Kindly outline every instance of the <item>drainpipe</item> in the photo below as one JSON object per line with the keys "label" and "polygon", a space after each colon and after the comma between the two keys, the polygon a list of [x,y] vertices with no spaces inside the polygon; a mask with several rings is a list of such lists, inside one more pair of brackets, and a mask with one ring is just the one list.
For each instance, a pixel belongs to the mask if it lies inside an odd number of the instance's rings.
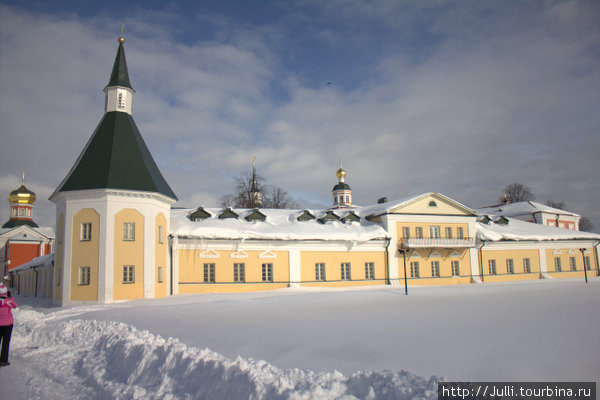
{"label": "drainpipe", "polygon": [[389,275],[390,277],[389,267],[390,263],[389,262],[389,245],[391,244],[391,240],[390,238],[386,238],[386,243],[387,241],[386,248],[386,254],[385,263],[386,261],[385,272],[386,276],[385,277],[385,284],[389,285],[390,284]]}
{"label": "drainpipe", "polygon": [[168,235],[169,249],[169,263],[170,269],[170,294],[172,297],[173,293],[173,235],[169,234],[171,235]]}
{"label": "drainpipe", "polygon": [[399,253],[400,251],[403,255],[404,273],[404,279],[405,291],[405,295],[408,295],[407,286],[407,279],[406,260],[406,250],[404,249],[399,249]]}
{"label": "drainpipe", "polygon": [[486,243],[484,240],[482,240],[481,245],[482,246],[478,248],[479,254],[479,262],[480,276],[483,284],[484,280],[484,274],[483,265],[482,250]]}

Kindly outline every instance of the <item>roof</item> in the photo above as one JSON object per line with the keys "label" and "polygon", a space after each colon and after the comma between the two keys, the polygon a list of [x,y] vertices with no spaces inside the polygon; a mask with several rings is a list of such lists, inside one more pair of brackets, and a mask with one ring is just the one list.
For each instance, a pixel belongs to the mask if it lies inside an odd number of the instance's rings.
{"label": "roof", "polygon": [[475,211],[464,205],[442,194],[435,192],[429,192],[418,195],[411,196],[404,198],[390,201],[369,206],[362,207],[358,210],[361,216],[370,217],[377,217],[385,214],[392,213],[400,207],[413,203],[429,196],[437,197],[439,199],[443,200],[456,207],[463,210],[469,214],[476,215]]}
{"label": "roof", "polygon": [[115,189],[135,190],[160,193],[177,201],[177,198],[159,170],[138,129],[132,117],[127,113],[114,111],[105,113],[99,124],[66,178],[61,183],[50,198],[60,192],[80,190],[108,188]]}
{"label": "roof", "polygon": [[26,225],[19,225],[21,226],[6,228],[4,227],[0,228],[0,236],[8,235],[9,238],[16,239],[25,239],[29,238],[28,233],[29,235],[32,230],[34,235],[40,235],[46,238],[51,239],[55,239],[54,229],[49,227],[33,227]]}
{"label": "roof", "polygon": [[129,78],[126,60],[124,50],[123,43],[119,42],[119,45],[115,59],[112,72],[107,87],[116,86],[126,87],[133,90]]}
{"label": "roof", "polygon": [[576,217],[580,217],[580,215],[567,211],[555,208],[533,201],[525,201],[519,202],[495,206],[481,208],[476,210],[479,214],[486,214],[503,215],[509,217],[514,217],[526,215],[531,215],[537,212],[545,212],[555,214],[568,215]]}
{"label": "roof", "polygon": [[[377,239],[384,239],[388,237],[388,233],[379,225],[363,218],[358,222],[326,221],[319,223],[318,219],[322,218],[329,210],[260,209],[260,213],[266,216],[264,221],[247,221],[246,217],[257,211],[253,209],[233,209],[239,218],[218,219],[223,210],[215,208],[204,209],[212,215],[204,220],[192,221],[187,217],[197,210],[193,208],[188,209],[173,209],[171,213],[171,232],[174,236],[195,237],[217,239],[259,239],[282,240],[342,240],[362,242]],[[306,213],[307,211],[316,216],[318,220],[298,220],[298,217]],[[338,212],[337,213],[343,218],[347,213]]]}
{"label": "roof", "polygon": [[541,241],[564,240],[575,240],[579,239],[588,240],[600,240],[600,234],[548,226],[514,219],[508,218],[508,224],[502,224],[491,221],[487,223],[476,222],[477,236],[480,240],[496,241],[507,240],[517,241],[528,240]]}
{"label": "roof", "polygon": [[340,182],[333,187],[333,191],[338,190],[351,190],[350,186],[344,182]]}
{"label": "roof", "polygon": [[1,228],[13,228],[18,226],[25,225],[35,228],[39,227],[38,226],[35,222],[29,219],[10,219],[10,220],[3,224]]}

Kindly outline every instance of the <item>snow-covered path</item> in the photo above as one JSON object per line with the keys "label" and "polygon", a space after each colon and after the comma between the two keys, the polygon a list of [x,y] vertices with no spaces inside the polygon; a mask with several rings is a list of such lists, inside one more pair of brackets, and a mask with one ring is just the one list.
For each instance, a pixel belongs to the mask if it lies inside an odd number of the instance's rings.
{"label": "snow-covered path", "polygon": [[65,309],[21,307],[15,314],[17,322],[13,336],[10,367],[0,369],[0,398],[22,399],[139,398],[338,398],[344,395],[360,398],[437,398],[435,374],[453,380],[492,380],[597,381],[600,369],[600,347],[597,342],[600,323],[600,279],[594,277],[587,286],[580,280],[568,280],[437,288],[413,288],[407,297],[400,288],[383,288],[336,291],[288,289],[274,292],[180,296],[158,300],[145,300],[109,305],[79,306]]}

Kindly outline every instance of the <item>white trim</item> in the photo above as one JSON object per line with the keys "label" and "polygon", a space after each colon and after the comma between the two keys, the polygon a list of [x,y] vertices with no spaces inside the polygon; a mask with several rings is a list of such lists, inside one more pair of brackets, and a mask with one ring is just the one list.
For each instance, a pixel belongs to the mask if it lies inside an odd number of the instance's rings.
{"label": "white trim", "polygon": [[258,255],[258,258],[261,259],[272,259],[277,258],[277,255],[273,253],[273,252],[269,250],[266,250],[264,251]]}
{"label": "white trim", "polygon": [[244,259],[248,258],[248,254],[242,250],[238,250],[236,251],[235,251],[230,254],[230,258],[239,259]]}
{"label": "white trim", "polygon": [[220,256],[218,253],[211,249],[207,249],[198,254],[199,258],[219,258]]}

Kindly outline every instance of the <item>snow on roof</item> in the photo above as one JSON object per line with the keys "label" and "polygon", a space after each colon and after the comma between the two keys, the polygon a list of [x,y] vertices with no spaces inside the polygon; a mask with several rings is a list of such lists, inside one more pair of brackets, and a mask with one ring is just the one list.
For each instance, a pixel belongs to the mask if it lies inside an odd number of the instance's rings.
{"label": "snow on roof", "polygon": [[533,214],[535,212],[544,212],[565,215],[570,215],[578,218],[580,215],[567,211],[555,208],[533,201],[523,201],[525,202],[520,202],[482,208],[475,210],[480,214],[488,214],[503,215],[509,217],[513,217]]}
{"label": "snow on roof", "polygon": [[351,210],[308,210],[316,219],[301,222],[296,219],[307,210],[271,209],[259,209],[266,217],[265,221],[248,221],[244,218],[252,213],[254,209],[233,209],[239,218],[218,219],[223,210],[218,208],[203,208],[212,215],[204,220],[192,221],[187,217],[197,209],[187,209],[173,209],[171,215],[171,231],[174,236],[184,236],[217,239],[261,239],[284,240],[345,240],[362,242],[377,239],[383,239],[389,236],[386,230],[379,225],[363,218],[358,222],[327,221],[323,223],[318,220],[331,211],[341,218],[349,214]]}
{"label": "snow on roof", "polygon": [[47,238],[54,239],[55,237],[54,229],[49,227],[32,227],[25,225],[20,225],[12,228],[0,228],[0,236],[10,232],[13,231],[20,231],[22,230],[18,228],[26,227],[46,237]]}
{"label": "snow on roof", "polygon": [[585,239],[600,240],[600,234],[573,230],[549,226],[508,218],[508,224],[504,225],[494,222],[484,223],[480,222],[476,222],[477,236],[480,240],[498,241],[503,240],[512,240],[516,241],[527,240],[541,241],[556,240],[564,240]]}
{"label": "snow on roof", "polygon": [[15,272],[25,270],[30,268],[49,264],[54,261],[55,253],[49,254],[37,257],[27,262],[9,270],[8,272]]}

